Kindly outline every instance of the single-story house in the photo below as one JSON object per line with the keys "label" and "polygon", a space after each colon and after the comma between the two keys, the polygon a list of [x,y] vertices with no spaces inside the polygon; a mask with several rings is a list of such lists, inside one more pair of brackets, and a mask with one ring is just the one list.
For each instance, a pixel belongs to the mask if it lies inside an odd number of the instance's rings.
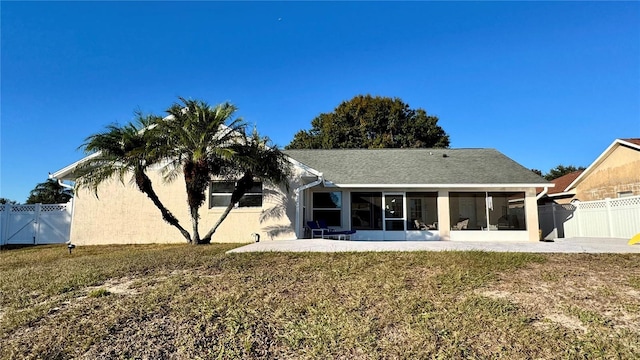
{"label": "single-story house", "polygon": [[[321,220],[330,227],[339,230],[355,230],[351,240],[496,240],[535,241],[539,239],[536,187],[548,187],[553,185],[494,149],[346,149],[342,150],[285,150],[294,170],[289,191],[267,184],[257,183],[230,214],[215,234],[213,242],[249,242],[254,234],[260,234],[263,240],[292,239],[310,237],[307,222]],[[184,242],[176,229],[163,222],[159,212],[148,199],[131,184],[123,184],[115,179],[99,187],[97,198],[91,191],[79,190],[74,201],[71,241],[76,244],[151,243]],[[149,175],[160,198],[187,229],[190,225],[183,179],[179,178],[170,183],[162,182],[160,174],[152,169]],[[201,232],[206,232],[216,221],[228,202],[234,183],[212,179],[208,191],[208,200],[201,210]],[[58,180],[75,180],[74,169],[82,160],[50,175]]]}
{"label": "single-story house", "polygon": [[617,139],[588,167],[567,186],[564,192],[575,194],[572,200],[586,201],[603,200],[607,198],[614,198],[634,196],[640,195],[640,138],[630,138],[626,139]]}

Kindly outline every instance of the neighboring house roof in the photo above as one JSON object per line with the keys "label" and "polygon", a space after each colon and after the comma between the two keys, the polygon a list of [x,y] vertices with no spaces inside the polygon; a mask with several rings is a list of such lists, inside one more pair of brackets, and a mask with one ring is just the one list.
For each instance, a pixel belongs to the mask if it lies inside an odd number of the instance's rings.
{"label": "neighboring house roof", "polygon": [[565,191],[569,191],[576,187],[578,183],[588,176],[592,172],[618,147],[623,146],[640,151],[640,138],[628,138],[626,139],[616,139],[602,154],[573,181],[566,187]]}
{"label": "neighboring house roof", "polygon": [[465,186],[469,185],[490,186],[546,186],[550,184],[541,177],[494,149],[338,149],[334,150],[288,150],[284,153],[306,166],[323,173],[324,180],[337,185],[366,186],[442,185]]}
{"label": "neighboring house roof", "polygon": [[[551,197],[555,196],[566,195],[566,190],[569,184],[570,184],[585,170],[579,170],[564,175],[555,179],[550,182],[556,186],[548,189],[547,196]],[[537,193],[543,192],[543,188],[538,188]]]}
{"label": "neighboring house roof", "polygon": [[640,146],[640,138],[629,138],[627,139],[620,139],[621,141],[633,144],[638,145]]}

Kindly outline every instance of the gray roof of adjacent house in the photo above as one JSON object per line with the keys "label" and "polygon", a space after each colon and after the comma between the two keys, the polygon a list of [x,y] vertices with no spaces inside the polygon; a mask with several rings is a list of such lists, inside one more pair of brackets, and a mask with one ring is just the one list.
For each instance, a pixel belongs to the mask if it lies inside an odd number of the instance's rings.
{"label": "gray roof of adjacent house", "polygon": [[460,185],[464,184],[495,185],[500,184],[515,185],[519,184],[526,185],[536,184],[542,186],[549,184],[546,180],[494,149],[337,149],[335,150],[285,150],[285,154],[303,164],[322,173],[325,179],[335,184],[374,184],[389,185],[406,184],[410,185],[429,184],[451,184]]}

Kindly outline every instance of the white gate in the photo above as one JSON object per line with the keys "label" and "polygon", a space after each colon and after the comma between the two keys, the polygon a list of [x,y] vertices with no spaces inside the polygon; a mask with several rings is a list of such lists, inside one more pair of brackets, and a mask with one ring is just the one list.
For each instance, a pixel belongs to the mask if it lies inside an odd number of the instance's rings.
{"label": "white gate", "polygon": [[0,205],[0,245],[22,244],[47,244],[64,243],[69,241],[72,207],[72,202],[65,204],[42,204],[14,205],[6,204]]}
{"label": "white gate", "polygon": [[579,202],[569,205],[562,205],[558,204],[539,206],[539,224],[544,238],[549,239],[557,237],[605,237],[630,238],[636,234],[640,233],[640,196],[584,202]]}

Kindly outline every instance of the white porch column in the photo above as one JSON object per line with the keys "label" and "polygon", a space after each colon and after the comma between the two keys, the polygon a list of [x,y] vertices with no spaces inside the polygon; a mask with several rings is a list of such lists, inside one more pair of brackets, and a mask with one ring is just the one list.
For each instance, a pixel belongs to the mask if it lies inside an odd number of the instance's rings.
{"label": "white porch column", "polygon": [[530,188],[525,191],[525,217],[526,227],[529,237],[529,241],[539,241],[539,231],[538,214],[538,210],[536,198],[536,193],[535,188]]}
{"label": "white porch column", "polygon": [[441,240],[450,240],[450,232],[451,224],[450,226],[449,205],[449,190],[439,190],[438,193],[437,203],[438,209],[438,228]]}

